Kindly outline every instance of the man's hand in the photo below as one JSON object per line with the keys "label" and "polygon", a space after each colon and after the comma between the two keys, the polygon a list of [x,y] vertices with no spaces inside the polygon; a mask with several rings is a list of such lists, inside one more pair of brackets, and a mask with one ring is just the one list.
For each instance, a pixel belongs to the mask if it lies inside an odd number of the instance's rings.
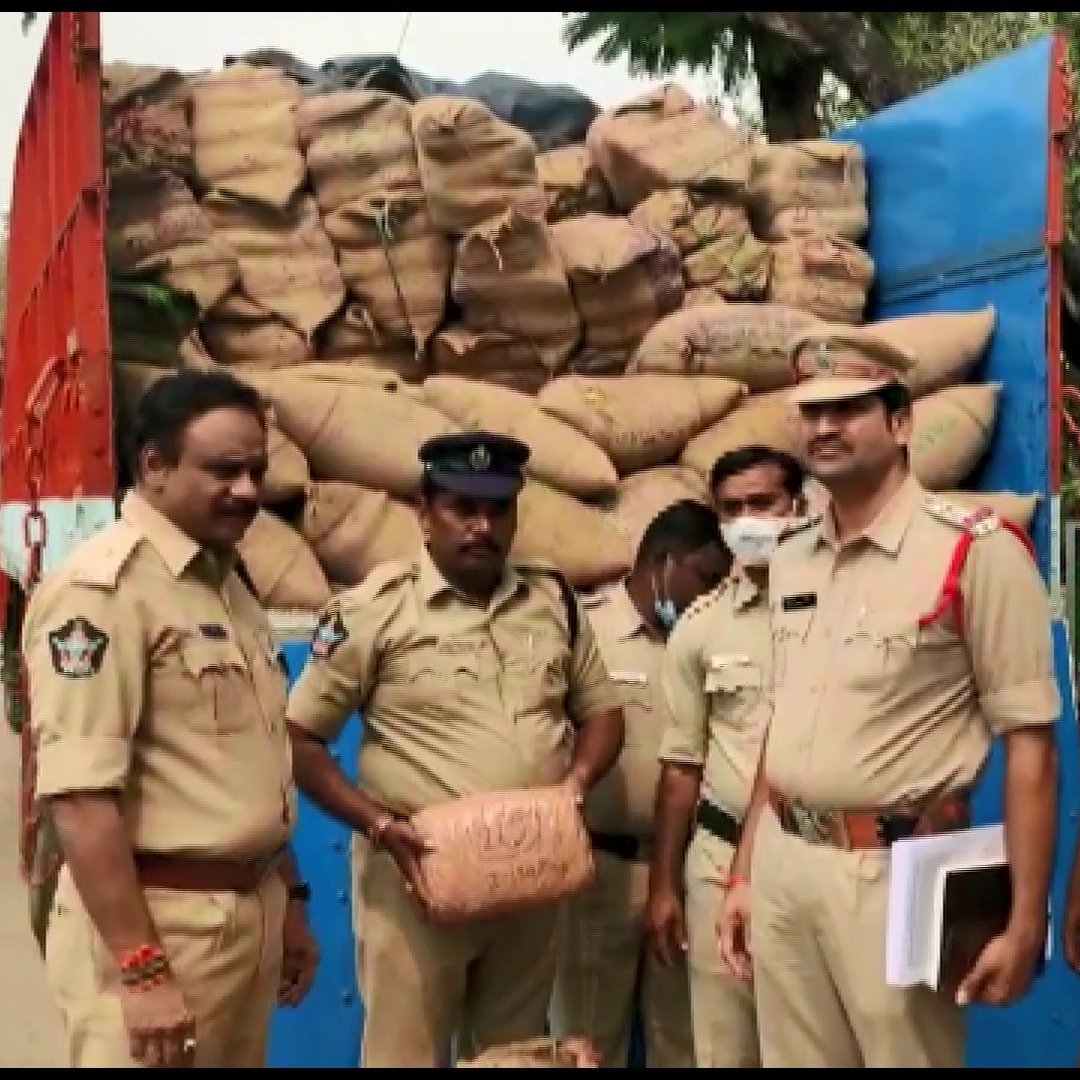
{"label": "man's hand", "polygon": [[998,1005],[1010,1004],[1023,995],[1030,985],[1041,953],[1045,947],[1045,934],[1023,934],[1007,930],[986,944],[972,969],[961,983],[956,996],[957,1003],[962,1005],[975,1003]]}
{"label": "man's hand", "polygon": [[411,821],[407,819],[396,818],[382,830],[381,843],[393,858],[404,878],[406,891],[414,895],[426,912],[429,905],[429,898],[419,865],[422,855],[429,849],[417,832]]}
{"label": "man's hand", "polygon": [[318,946],[310,930],[303,903],[299,901],[291,901],[287,904],[283,929],[283,962],[278,997],[279,1004],[296,1007],[307,994],[314,980],[319,960]]}
{"label": "man's hand", "polygon": [[196,1044],[195,1021],[185,1002],[179,985],[171,974],[166,974],[158,985],[148,988],[123,987],[121,991],[121,1004],[129,1041],[131,1056],[137,1064],[147,1067],[191,1067],[195,1064]]}
{"label": "man's hand", "polygon": [[649,946],[662,965],[669,967],[675,965],[680,957],[688,949],[688,941],[683,904],[671,888],[657,888],[650,891],[646,911],[646,929]]}
{"label": "man's hand", "polygon": [[743,980],[751,980],[752,973],[750,927],[750,905],[749,884],[741,878],[731,880],[722,897],[718,915],[717,928],[721,957],[732,973]]}

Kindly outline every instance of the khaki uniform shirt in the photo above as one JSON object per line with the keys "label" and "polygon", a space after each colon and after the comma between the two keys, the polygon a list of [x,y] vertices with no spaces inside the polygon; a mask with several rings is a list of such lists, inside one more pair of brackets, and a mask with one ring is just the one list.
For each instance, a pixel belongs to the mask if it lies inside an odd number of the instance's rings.
{"label": "khaki uniform shirt", "polygon": [[589,620],[582,615],[576,648],[569,652],[566,608],[555,577],[546,567],[511,566],[486,609],[456,593],[424,551],[415,563],[396,561],[378,566],[362,584],[338,595],[322,613],[310,660],[293,689],[288,706],[289,721],[320,739],[333,739],[355,708],[364,712],[358,769],[359,785],[407,813],[471,792],[543,785],[561,780],[569,763],[574,733],[569,720],[619,706],[619,696],[610,683]]}
{"label": "khaki uniform shirt", "polygon": [[671,719],[660,748],[660,757],[666,761],[703,766],[702,797],[741,821],[749,800],[771,708],[772,652],[767,594],[743,573],[727,580],[694,603],[683,614],[669,640],[663,664],[663,687]]}
{"label": "khaki uniform shirt", "polygon": [[23,637],[30,684],[32,722],[38,741],[38,792],[43,796],[82,791],[117,791],[134,850],[244,859],[266,856],[288,842],[295,810],[290,752],[284,721],[286,686],[265,614],[234,571],[218,562],[134,492],[124,499],[120,518],[84,544],[36,589],[29,605]]}
{"label": "khaki uniform shirt", "polygon": [[589,794],[584,809],[588,826],[598,832],[647,838],[652,834],[659,766],[657,752],[666,721],[666,711],[660,690],[660,667],[665,643],[646,625],[623,584],[585,598],[584,605],[594,628],[612,684],[619,690],[625,723],[624,744],[618,761]]}
{"label": "khaki uniform shirt", "polygon": [[928,623],[919,618],[935,609],[968,512],[949,507],[910,478],[864,534],[840,550],[830,516],[784,541],[772,560],[770,588],[774,650],[774,707],[766,753],[766,773],[774,788],[814,809],[882,808],[972,785],[987,758],[991,735],[1023,726],[1051,724],[1061,711],[1053,664],[1048,597],[1033,560],[1014,536],[1001,527],[977,529],[959,582],[963,601],[962,634],[949,613]]}

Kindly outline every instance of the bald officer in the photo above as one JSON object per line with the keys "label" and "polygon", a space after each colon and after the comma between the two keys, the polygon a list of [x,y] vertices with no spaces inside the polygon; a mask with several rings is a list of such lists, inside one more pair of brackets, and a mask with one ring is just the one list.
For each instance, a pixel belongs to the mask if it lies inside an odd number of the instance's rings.
{"label": "bald officer", "polygon": [[[477,432],[440,437],[422,446],[423,480],[418,505],[426,545],[413,560],[387,563],[331,603],[320,617],[311,659],[293,691],[288,708],[299,785],[311,798],[360,834],[355,849],[358,968],[366,1018],[361,1062],[365,1067],[426,1067],[445,1063],[456,1031],[461,1056],[472,1056],[497,1043],[543,1035],[556,957],[557,905],[448,929],[426,919],[417,868],[419,842],[409,819],[412,813],[468,793],[566,782],[580,799],[608,771],[623,743],[623,722],[619,689],[610,683],[592,628],[562,575],[547,565],[507,560],[516,529],[516,505],[529,450],[516,440]],[[356,788],[348,782],[326,749],[355,707],[365,714]]]}
{"label": "bald officer", "polygon": [[132,431],[135,489],[125,497],[119,519],[76,549],[33,593],[23,630],[32,717],[38,750],[37,788],[55,822],[65,860],[50,915],[46,954],[49,981],[65,1021],[73,1067],[177,1066],[254,1067],[263,1066],[269,1017],[279,996],[296,997],[309,981],[315,957],[299,894],[289,903],[286,886],[296,879],[285,849],[293,823],[294,795],[284,718],[285,683],[265,615],[238,575],[233,550],[256,512],[267,461],[265,414],[256,392],[223,373],[186,372],[161,378],[141,399]]}
{"label": "bald officer", "polygon": [[[763,1061],[766,1066],[956,1067],[963,1063],[963,1002],[1008,1003],[1026,991],[1047,938],[1047,897],[1056,815],[1056,762],[1052,726],[1060,707],[1052,663],[1048,598],[1030,551],[992,512],[962,510],[923,490],[909,468],[913,408],[907,382],[914,358],[863,329],[823,325],[795,342],[793,353],[798,383],[792,395],[808,467],[831,495],[824,517],[781,542],[772,562],[770,592],[773,646],[773,712],[751,807],[732,871],[741,881],[728,892],[721,931],[730,963],[746,973],[747,893]],[[884,967],[890,843],[900,837],[939,833],[968,822],[970,792],[985,764],[993,736],[1005,743],[1005,827],[1014,888],[1008,929],[987,944],[954,994],[886,986]]]}
{"label": "bald officer", "polygon": [[691,601],[721,581],[732,561],[722,542],[716,512],[693,500],[682,500],[664,509],[645,530],[632,571],[625,581],[584,600],[612,679],[622,692],[627,731],[625,745],[616,765],[589,796],[584,810],[593,842],[596,876],[591,886],[568,904],[552,1010],[554,1034],[590,1037],[601,1057],[601,1067],[627,1067],[632,1021],[640,1016],[647,1067],[694,1067],[687,968],[681,953],[673,964],[661,964],[646,946],[646,904],[660,740],[668,722],[659,682],[665,639]]}

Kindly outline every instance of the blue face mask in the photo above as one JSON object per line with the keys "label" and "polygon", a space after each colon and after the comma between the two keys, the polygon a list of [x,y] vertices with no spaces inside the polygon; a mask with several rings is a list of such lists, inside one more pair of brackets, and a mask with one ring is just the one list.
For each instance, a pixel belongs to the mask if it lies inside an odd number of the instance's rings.
{"label": "blue face mask", "polygon": [[658,600],[654,602],[654,612],[659,623],[664,630],[670,632],[676,623],[678,618],[678,613],[672,600],[668,599],[663,601]]}

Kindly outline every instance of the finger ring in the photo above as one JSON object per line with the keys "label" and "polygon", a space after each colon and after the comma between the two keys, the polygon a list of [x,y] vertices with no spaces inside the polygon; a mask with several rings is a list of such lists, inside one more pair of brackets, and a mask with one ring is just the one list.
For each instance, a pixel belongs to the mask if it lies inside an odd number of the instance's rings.
{"label": "finger ring", "polygon": [[188,1052],[193,1051],[197,1045],[196,1039],[190,1037],[183,1040],[183,1051]]}

